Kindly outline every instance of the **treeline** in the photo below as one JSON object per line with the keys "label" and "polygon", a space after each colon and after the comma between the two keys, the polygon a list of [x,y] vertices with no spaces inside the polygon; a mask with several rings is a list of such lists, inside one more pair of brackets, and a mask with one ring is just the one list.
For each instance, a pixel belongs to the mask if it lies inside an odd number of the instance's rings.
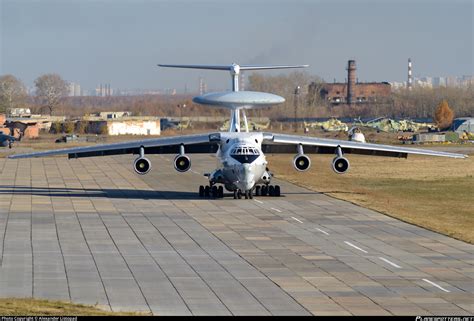
{"label": "treeline", "polygon": [[[320,91],[325,82],[321,78],[302,72],[294,72],[275,76],[259,73],[253,73],[248,78],[247,90],[270,92],[284,97],[286,101],[281,105],[266,109],[249,110],[248,116],[268,117],[275,119],[287,117],[291,118],[295,116],[295,104],[298,118],[321,117],[408,117],[414,118],[423,117],[433,117],[436,107],[445,99],[454,113],[455,117],[474,116],[474,90],[473,86],[466,88],[422,88],[416,87],[409,91],[405,89],[393,90],[390,97],[367,103],[350,106],[344,105],[334,106],[320,98]],[[53,74],[39,76],[35,81],[36,91],[36,96],[27,96],[24,84],[12,75],[6,75],[0,76],[0,113],[15,107],[26,107],[31,109],[33,113],[43,114],[64,115],[72,117],[78,117],[86,114],[103,111],[131,111],[134,115],[153,116],[224,116],[228,115],[228,111],[224,109],[193,104],[191,95],[152,95],[95,97],[91,96],[75,97],[67,97],[67,84],[59,75]]]}
{"label": "treeline", "polygon": [[[376,99],[380,102],[370,102],[353,106],[341,105],[332,105],[328,102],[321,99],[320,92],[325,82],[315,76],[311,76],[303,72],[295,72],[290,74],[273,76],[254,74],[248,77],[249,81],[248,90],[266,91],[283,96],[287,101],[279,107],[275,107],[267,112],[271,118],[284,117],[294,117],[294,104],[297,99],[297,117],[379,117],[383,116],[390,117],[408,117],[412,118],[433,117],[437,106],[444,100],[448,102],[456,117],[474,116],[474,87],[461,88],[457,87],[450,87],[428,88],[416,87],[411,90],[403,89],[392,89],[392,96],[382,99]],[[301,87],[299,93],[295,94],[297,86]]]}
{"label": "treeline", "polygon": [[171,116],[177,117],[181,115],[186,116],[215,116],[222,115],[222,110],[215,108],[207,108],[203,106],[192,103],[192,95],[141,95],[139,96],[119,96],[97,97],[93,96],[71,97],[65,97],[56,109],[56,114],[61,115],[66,115],[72,117],[77,117],[88,114],[104,111],[130,111],[135,116],[156,116],[158,117]]}

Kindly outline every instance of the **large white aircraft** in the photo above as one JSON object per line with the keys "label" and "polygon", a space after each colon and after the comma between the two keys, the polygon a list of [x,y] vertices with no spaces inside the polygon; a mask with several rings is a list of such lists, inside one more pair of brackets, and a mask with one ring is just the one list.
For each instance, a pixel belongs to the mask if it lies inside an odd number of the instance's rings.
{"label": "large white aircraft", "polygon": [[[333,170],[339,174],[347,172],[350,166],[345,154],[359,154],[407,158],[407,154],[413,154],[459,158],[466,158],[467,155],[421,149],[406,148],[353,141],[347,141],[265,132],[249,132],[245,110],[251,108],[260,108],[283,103],[285,98],[268,93],[249,91],[239,91],[239,75],[241,70],[253,70],[299,68],[307,67],[307,65],[290,66],[286,65],[271,66],[231,64],[233,65],[157,65],[164,67],[222,70],[230,71],[232,79],[232,91],[211,93],[196,97],[192,100],[196,103],[227,108],[231,111],[230,131],[149,139],[126,142],[39,152],[27,154],[12,155],[8,158],[24,158],[66,154],[71,158],[132,154],[138,155],[132,166],[137,173],[143,175],[151,170],[151,162],[144,156],[148,154],[175,154],[174,167],[179,172],[187,172],[191,167],[191,160],[188,154],[203,153],[215,153],[220,163],[220,167],[207,174],[209,185],[199,187],[199,196],[220,198],[224,197],[224,188],[233,193],[234,198],[251,198],[255,195],[260,196],[280,196],[281,191],[279,185],[271,185],[272,174],[268,169],[265,153],[294,153],[293,166],[297,171],[306,171],[311,167],[311,161],[307,154],[335,154],[332,164]],[[242,124],[245,131],[241,131]]]}

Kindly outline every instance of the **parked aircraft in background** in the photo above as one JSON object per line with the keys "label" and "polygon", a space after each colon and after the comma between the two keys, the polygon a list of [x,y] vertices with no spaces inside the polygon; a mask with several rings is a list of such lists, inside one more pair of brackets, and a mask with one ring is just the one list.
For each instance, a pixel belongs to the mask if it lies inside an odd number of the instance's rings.
{"label": "parked aircraft in background", "polygon": [[147,174],[151,169],[151,163],[145,156],[149,154],[175,154],[174,167],[179,172],[187,172],[191,167],[191,160],[188,154],[201,153],[215,153],[220,163],[220,167],[205,175],[208,179],[208,185],[199,187],[199,195],[203,197],[213,197],[220,198],[224,196],[224,188],[233,193],[233,198],[251,198],[255,195],[281,196],[280,186],[271,184],[273,174],[269,171],[265,153],[294,153],[293,166],[297,171],[306,171],[311,167],[311,161],[307,154],[335,154],[332,164],[333,170],[339,174],[347,172],[350,166],[346,154],[359,154],[406,158],[408,154],[412,154],[460,158],[466,158],[466,155],[421,149],[399,147],[365,143],[357,140],[347,141],[265,132],[249,132],[245,109],[260,108],[283,103],[285,98],[269,93],[249,91],[239,91],[239,75],[241,70],[253,70],[302,68],[308,65],[284,66],[243,65],[233,64],[230,65],[158,65],[164,67],[221,70],[230,72],[232,79],[232,91],[210,93],[193,98],[195,103],[229,109],[231,114],[230,127],[229,132],[215,132],[200,134],[158,138],[119,143],[65,149],[10,156],[10,158],[21,158],[68,154],[69,158],[73,158],[127,154],[138,154],[133,164],[134,170],[139,174]]}

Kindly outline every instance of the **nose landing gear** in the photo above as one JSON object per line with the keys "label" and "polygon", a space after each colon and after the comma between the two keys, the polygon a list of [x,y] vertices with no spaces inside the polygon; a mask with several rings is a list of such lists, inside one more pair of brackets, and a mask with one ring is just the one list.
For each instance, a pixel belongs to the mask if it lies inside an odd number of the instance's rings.
{"label": "nose landing gear", "polygon": [[248,190],[243,193],[242,192],[241,190],[237,189],[238,190],[234,190],[234,199],[241,199],[243,196],[246,199],[253,199],[253,192],[252,190]]}
{"label": "nose landing gear", "polygon": [[258,196],[266,196],[279,197],[281,194],[281,190],[279,185],[257,185],[255,189],[255,195]]}

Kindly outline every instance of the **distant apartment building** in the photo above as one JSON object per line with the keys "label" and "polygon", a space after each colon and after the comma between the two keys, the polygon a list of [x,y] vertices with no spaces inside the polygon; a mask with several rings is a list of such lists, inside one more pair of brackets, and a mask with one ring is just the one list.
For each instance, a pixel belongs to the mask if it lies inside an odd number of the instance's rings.
{"label": "distant apartment building", "polygon": [[110,84],[100,84],[95,90],[95,92],[96,96],[103,97],[112,96],[114,93],[114,89],[112,89]]}
{"label": "distant apartment building", "polygon": [[[431,77],[427,76],[423,77],[415,77],[413,83],[413,87],[432,88],[446,87],[455,88],[466,88],[474,86],[474,76],[466,75],[461,77],[451,76],[445,77],[439,76]],[[407,84],[406,82],[390,82],[390,83],[394,89],[399,89],[406,88]]]}
{"label": "distant apartment building", "polygon": [[80,84],[74,83],[72,82],[68,84],[68,96],[73,97],[80,96],[82,95],[81,88]]}
{"label": "distant apartment building", "polygon": [[417,87],[432,88],[433,86],[432,78],[430,77],[426,77],[416,78],[415,76],[414,82],[414,86]]}
{"label": "distant apartment building", "polygon": [[433,87],[445,87],[446,85],[446,79],[443,77],[433,77]]}
{"label": "distant apartment building", "polygon": [[460,78],[460,85],[464,87],[470,87],[474,86],[474,76],[472,75],[465,75]]}

